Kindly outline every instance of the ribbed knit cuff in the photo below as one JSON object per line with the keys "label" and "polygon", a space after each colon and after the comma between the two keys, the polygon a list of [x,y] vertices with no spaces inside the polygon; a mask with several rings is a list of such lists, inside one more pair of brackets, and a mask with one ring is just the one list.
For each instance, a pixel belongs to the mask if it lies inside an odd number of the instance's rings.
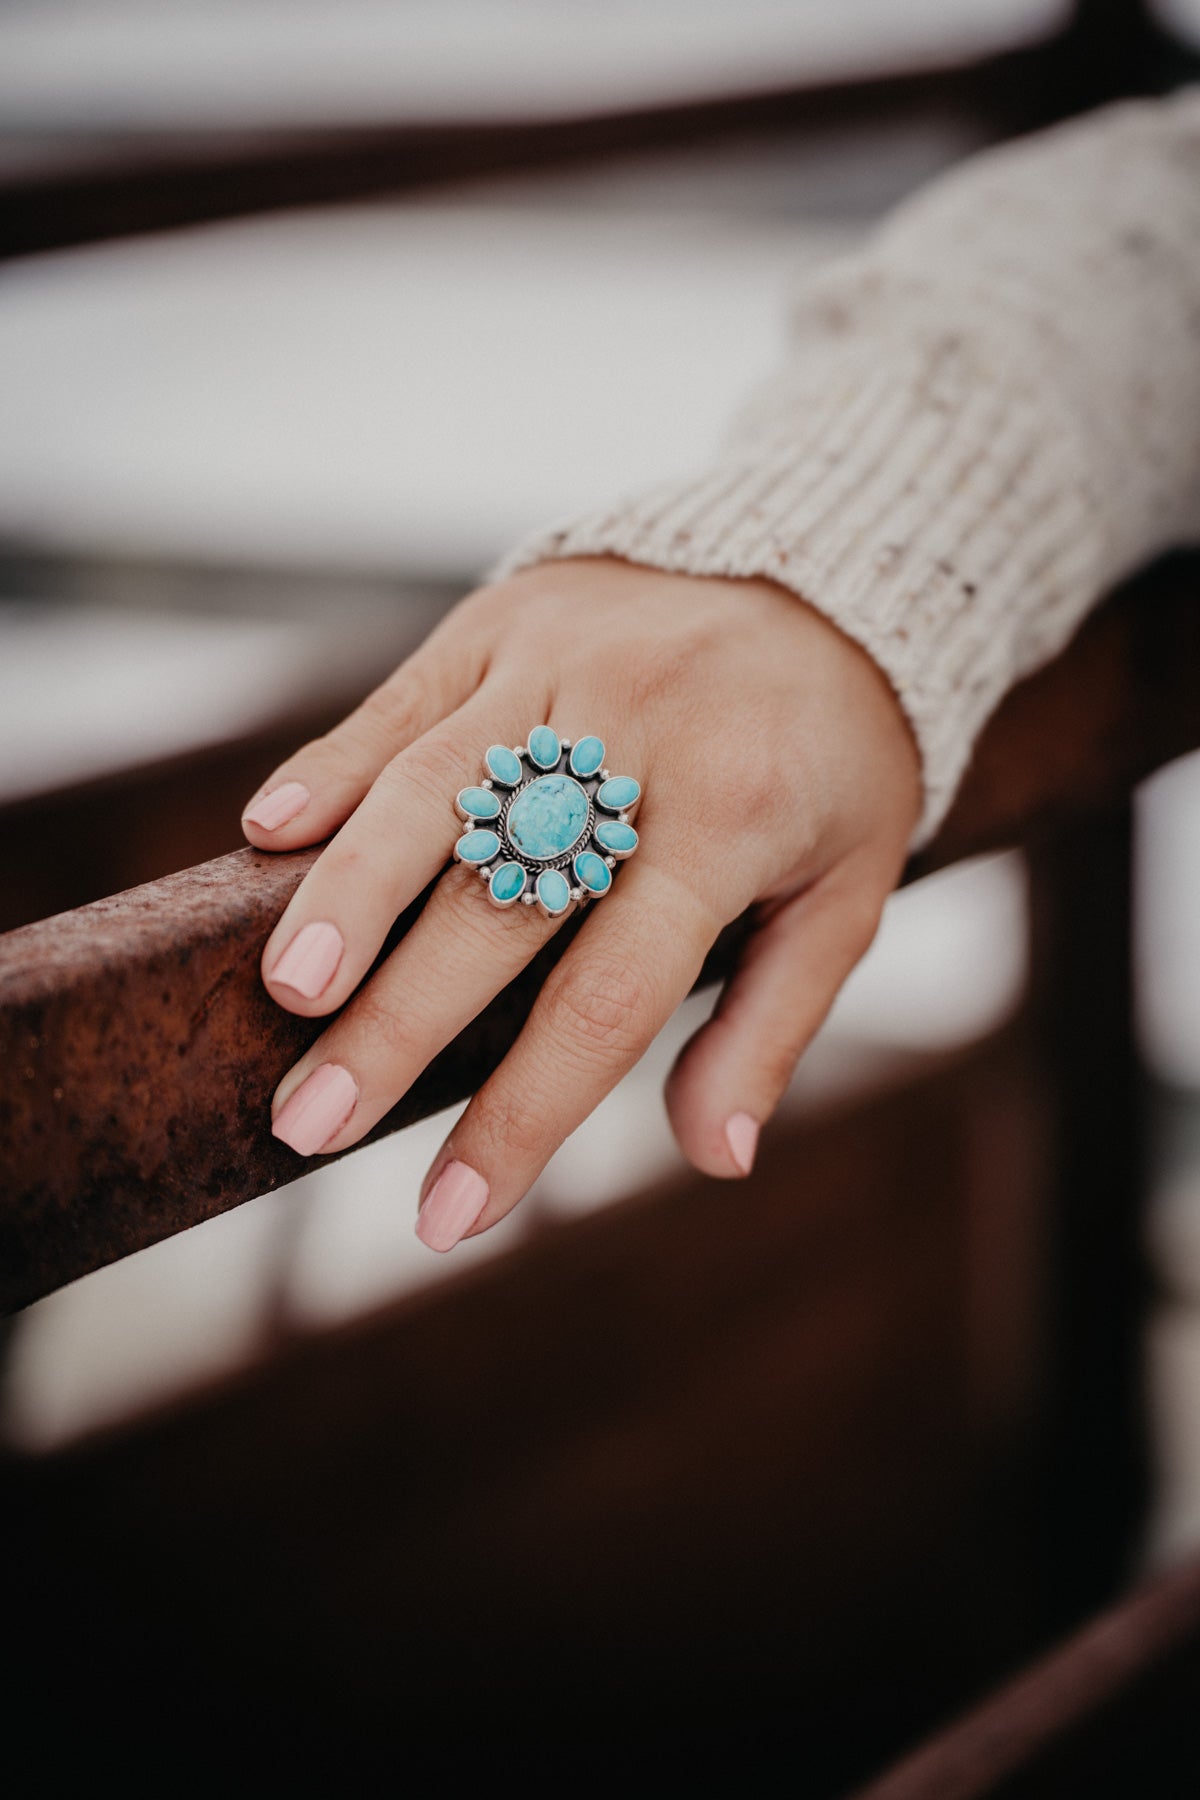
{"label": "ribbed knit cuff", "polygon": [[[1025,670],[1062,646],[1100,589],[1098,501],[1091,490],[1077,427],[1029,373],[1014,378],[1006,344],[946,331],[923,344],[889,345],[883,355],[829,353],[777,395],[762,395],[741,441],[705,471],[529,538],[502,562],[497,577],[545,560],[610,555],[672,573],[769,578],[795,592],[864,648],[888,677],[913,728],[922,756],[925,802],[913,847],[933,837],[955,795],[978,731],[1003,694]],[[1037,619],[1036,652],[1024,641],[1028,618]]]}

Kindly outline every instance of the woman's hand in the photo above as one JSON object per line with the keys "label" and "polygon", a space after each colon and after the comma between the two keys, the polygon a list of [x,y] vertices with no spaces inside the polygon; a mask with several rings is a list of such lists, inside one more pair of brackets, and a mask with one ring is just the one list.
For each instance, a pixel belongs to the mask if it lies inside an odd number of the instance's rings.
{"label": "woman's hand", "polygon": [[594,732],[606,742],[608,767],[641,781],[640,846],[547,979],[517,1041],[456,1122],[423,1183],[418,1233],[437,1250],[496,1223],[521,1199],[557,1147],[632,1066],[689,991],[720,928],[753,906],[755,928],[711,1018],[685,1046],[668,1081],[667,1104],[678,1143],[697,1168],[716,1177],[748,1173],[759,1133],[844,979],[873,939],[883,904],[900,872],[920,803],[918,754],[896,697],[866,654],[796,597],[768,582],[669,575],[602,559],[545,564],[475,593],[453,609],[415,654],[328,736],[305,746],[266,782],[243,819],[247,837],[261,849],[292,850],[336,834],[286,909],[263,951],[263,980],[280,1006],[309,1017],[344,1010],[281,1082],[273,1101],[273,1131],[303,1155],[344,1149],[369,1132],[441,1049],[514,977],[557,926],[534,908],[493,908],[473,871],[457,863],[446,870],[410,932],[360,989],[393,921],[448,861],[456,833],[455,794],[477,781],[488,745],[521,743],[542,722],[571,739]]}

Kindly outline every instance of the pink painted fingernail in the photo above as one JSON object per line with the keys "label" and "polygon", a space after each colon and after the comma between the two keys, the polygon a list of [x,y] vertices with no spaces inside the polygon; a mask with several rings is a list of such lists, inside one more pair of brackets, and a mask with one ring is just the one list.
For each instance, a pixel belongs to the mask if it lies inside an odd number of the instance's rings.
{"label": "pink painted fingernail", "polygon": [[344,953],[344,941],[339,930],[329,922],[313,922],[304,926],[285,948],[270,970],[271,983],[288,986],[307,999],[314,1000],[322,994],[335,974]]}
{"label": "pink painted fingernail", "polygon": [[461,1161],[451,1161],[445,1166],[419,1210],[415,1232],[426,1246],[441,1253],[451,1250],[478,1219],[487,1201],[489,1192],[487,1183],[474,1169]]}
{"label": "pink painted fingernail", "polygon": [[253,825],[265,830],[276,830],[296,817],[308,803],[311,797],[309,789],[300,782],[289,781],[260,798],[249,807],[243,815],[243,822]]}
{"label": "pink painted fingernail", "polygon": [[310,1156],[317,1153],[349,1119],[357,1103],[358,1091],[353,1077],[345,1067],[335,1064],[327,1064],[319,1067],[298,1087],[272,1121],[272,1133],[301,1155]]}
{"label": "pink painted fingernail", "polygon": [[737,1112],[729,1117],[725,1125],[725,1137],[730,1154],[735,1164],[742,1174],[749,1174],[753,1166],[760,1128],[759,1124],[746,1112]]}

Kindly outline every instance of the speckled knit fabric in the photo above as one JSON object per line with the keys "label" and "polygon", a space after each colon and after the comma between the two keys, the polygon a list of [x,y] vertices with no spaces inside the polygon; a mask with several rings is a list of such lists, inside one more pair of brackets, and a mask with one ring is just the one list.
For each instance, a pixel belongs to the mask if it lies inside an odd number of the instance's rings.
{"label": "speckled knit fabric", "polygon": [[1126,572],[1167,546],[1200,539],[1200,88],[1159,103],[1127,103],[970,160],[900,207],[860,252],[825,269],[796,296],[789,358],[749,403],[718,458],[700,471],[533,537],[506,559],[502,573],[550,558],[611,554],[667,571],[772,578],[796,592],[861,644],[889,677],[913,725],[923,757],[926,803],[915,842],[929,840],[953,798],[981,726],[1010,685],[1060,650],[1092,604]]}

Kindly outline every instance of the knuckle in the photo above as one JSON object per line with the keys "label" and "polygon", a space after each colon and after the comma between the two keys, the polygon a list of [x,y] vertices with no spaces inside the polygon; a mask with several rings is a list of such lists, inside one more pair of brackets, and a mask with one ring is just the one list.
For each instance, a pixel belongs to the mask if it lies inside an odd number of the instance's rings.
{"label": "knuckle", "polygon": [[675,623],[667,637],[650,625],[639,654],[629,658],[627,666],[622,666],[622,686],[630,683],[637,699],[645,704],[669,703],[674,707],[691,705],[695,695],[711,691],[710,675],[726,673],[730,649],[728,624],[715,616],[698,610],[693,616]]}
{"label": "knuckle", "polygon": [[712,799],[722,830],[735,826],[741,831],[752,833],[779,816],[779,783],[776,775],[763,760],[752,754],[743,762],[733,760],[719,782],[714,784]]}
{"label": "knuckle", "polygon": [[539,1115],[531,1109],[526,1098],[516,1092],[510,1083],[500,1079],[479,1092],[472,1108],[472,1130],[486,1146],[485,1161],[503,1161],[506,1157],[515,1155],[521,1161],[537,1158],[543,1148],[544,1127]]}
{"label": "knuckle", "polygon": [[418,660],[410,660],[370,694],[358,709],[363,725],[370,731],[381,734],[394,747],[398,741],[409,741],[418,733],[435,700],[429,676]]}
{"label": "knuckle", "polygon": [[320,739],[316,740],[308,749],[320,758],[323,767],[336,779],[358,786],[374,772],[367,734],[356,729],[354,724],[357,714],[352,714]]}
{"label": "knuckle", "polygon": [[431,732],[385,767],[379,779],[387,786],[397,788],[410,796],[414,790],[423,800],[443,809],[462,786],[465,778],[462,748],[441,733]]}
{"label": "knuckle", "polygon": [[479,904],[480,895],[471,891],[482,885],[475,871],[455,864],[442,875],[427,909],[441,941],[438,962],[444,974],[496,966],[498,947],[506,972],[514,954],[529,956],[530,928],[537,926],[522,906],[500,910],[493,906]]}
{"label": "knuckle", "polygon": [[547,1030],[557,1048],[573,1046],[577,1051],[624,1055],[639,1050],[652,1035],[651,1022],[655,1015],[655,996],[650,977],[618,958],[592,956],[578,968],[567,968],[561,976],[552,977],[543,992]]}
{"label": "knuckle", "polygon": [[631,715],[636,716],[644,709],[658,709],[665,702],[690,693],[696,684],[698,663],[703,660],[705,649],[700,631],[686,630],[673,635],[668,642],[656,644],[651,655],[632,657],[622,671],[622,687],[628,693]]}
{"label": "knuckle", "polygon": [[769,1038],[760,1046],[759,1057],[760,1074],[773,1104],[787,1088],[809,1041],[809,1034],[797,1028],[782,1036]]}
{"label": "knuckle", "polygon": [[383,1060],[390,1065],[402,1063],[412,1056],[416,1047],[414,1029],[417,1023],[409,1012],[398,1009],[386,995],[378,993],[369,985],[357,995],[345,1020],[367,1056],[376,1061]]}

